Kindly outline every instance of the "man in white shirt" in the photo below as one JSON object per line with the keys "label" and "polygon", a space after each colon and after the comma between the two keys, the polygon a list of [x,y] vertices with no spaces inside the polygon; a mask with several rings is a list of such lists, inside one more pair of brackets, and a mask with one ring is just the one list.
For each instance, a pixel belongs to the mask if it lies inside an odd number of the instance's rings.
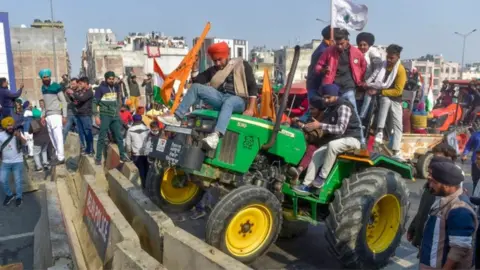
{"label": "man in white shirt", "polygon": [[11,117],[2,118],[1,125],[4,131],[0,132],[0,150],[2,158],[0,169],[0,180],[3,181],[4,190],[6,197],[3,203],[4,207],[8,205],[13,201],[14,197],[9,185],[10,173],[13,173],[16,189],[16,207],[20,206],[22,203],[22,184],[24,163],[22,151],[22,147],[26,142],[20,130],[14,130],[15,123],[14,119]]}

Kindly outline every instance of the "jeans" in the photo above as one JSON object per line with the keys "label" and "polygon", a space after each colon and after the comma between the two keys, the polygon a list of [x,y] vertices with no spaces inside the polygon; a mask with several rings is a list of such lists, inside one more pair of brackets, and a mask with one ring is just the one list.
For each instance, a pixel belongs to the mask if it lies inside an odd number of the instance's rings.
{"label": "jeans", "polygon": [[331,141],[328,144],[321,147],[314,152],[306,173],[303,184],[306,185],[310,185],[316,177],[318,169],[321,167],[320,173],[318,175],[324,179],[326,179],[331,170],[335,163],[337,155],[350,150],[360,149],[360,143],[358,139],[351,137],[345,137],[347,138],[342,138]]}
{"label": "jeans", "polygon": [[144,108],[148,111],[149,110],[152,108],[153,97],[153,93],[151,94],[147,94],[145,95],[146,101],[145,107],[147,108]]}
{"label": "jeans", "polygon": [[33,150],[35,164],[37,169],[40,169],[48,165],[48,156],[47,154],[49,143],[42,145],[34,145]]}
{"label": "jeans", "polygon": [[[317,89],[308,89],[307,92],[307,97],[309,101],[311,101],[313,97],[320,96]],[[301,121],[301,122],[306,123],[310,117],[310,110],[307,109],[306,113],[298,119]]]}
{"label": "jeans", "polygon": [[9,185],[10,173],[13,173],[15,185],[16,187],[16,198],[21,200],[22,196],[22,184],[24,164],[23,162],[19,162],[17,163],[2,163],[0,167],[0,178],[3,183],[4,187],[4,191],[7,196],[11,196],[13,195]]}
{"label": "jeans", "polygon": [[102,158],[103,151],[105,147],[107,138],[107,134],[109,130],[110,130],[114,139],[117,143],[121,158],[126,157],[125,146],[124,148],[123,138],[121,132],[121,119],[117,116],[112,116],[100,115],[100,119],[101,121],[97,144],[96,160],[100,161]]}
{"label": "jeans", "polygon": [[372,98],[372,96],[365,93],[361,109],[360,110],[360,114],[359,114],[361,119],[363,119],[365,118],[369,108]]}
{"label": "jeans", "polygon": [[[352,103],[354,110],[354,112],[357,118],[360,123],[360,125],[363,126],[362,123],[360,116],[358,112],[355,95],[355,90],[353,89],[347,89],[342,95],[342,97]],[[361,144],[365,144],[366,142],[364,136],[363,127],[362,127],[361,136],[360,140]]]}
{"label": "jeans", "polygon": [[[480,170],[476,164],[474,163],[472,163],[471,168],[471,177],[473,184],[473,189],[474,191],[476,187],[480,178]],[[480,242],[480,239],[479,240]]]}
{"label": "jeans", "polygon": [[227,93],[223,93],[212,87],[194,83],[187,92],[182,101],[175,112],[175,115],[180,118],[184,117],[190,107],[195,104],[199,100],[201,100],[213,107],[213,109],[220,111],[215,129],[215,131],[220,133],[225,134],[232,113],[242,113],[245,109],[246,105],[244,100],[240,97]]}
{"label": "jeans", "polygon": [[67,122],[65,126],[63,128],[63,135],[64,141],[65,141],[69,131],[72,129],[72,125],[75,124],[75,132],[79,133],[78,132],[78,126],[76,122],[75,116],[71,115],[68,115],[67,118]]}
{"label": "jeans", "polygon": [[145,182],[148,172],[150,164],[148,162],[147,156],[133,156],[132,159],[133,162],[138,169],[139,170],[139,174],[141,181],[142,188],[145,189]]}
{"label": "jeans", "polygon": [[15,110],[11,107],[3,107],[2,110],[2,118],[9,117],[7,116],[12,116],[14,111]]}
{"label": "jeans", "polygon": [[86,147],[85,148],[85,153],[90,155],[93,151],[93,143],[92,122],[92,117],[90,116],[84,116],[78,115],[76,116],[75,116],[79,134],[80,140]]}
{"label": "jeans", "polygon": [[[397,101],[394,101],[387,97],[380,97],[380,101],[377,126],[377,129],[380,130],[384,129],[386,124],[387,116],[389,116],[390,124],[389,126],[393,129],[393,140],[391,149],[395,151],[399,151],[400,149],[403,132],[403,110],[401,102]],[[388,130],[389,134],[392,130],[389,128]]]}

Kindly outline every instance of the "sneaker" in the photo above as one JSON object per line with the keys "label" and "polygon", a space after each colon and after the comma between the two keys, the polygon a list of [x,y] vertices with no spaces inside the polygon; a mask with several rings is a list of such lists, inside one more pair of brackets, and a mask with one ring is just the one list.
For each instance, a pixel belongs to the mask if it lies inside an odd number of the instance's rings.
{"label": "sneaker", "polygon": [[210,134],[205,138],[202,140],[210,149],[214,150],[216,149],[219,142],[219,134],[215,132]]}
{"label": "sneaker", "polygon": [[318,177],[317,176],[313,182],[312,181],[312,186],[315,188],[319,189],[322,188],[325,182],[325,179],[319,176]]}
{"label": "sneaker", "polygon": [[405,161],[402,156],[400,151],[399,151],[393,155],[392,154],[392,158],[402,162]]}
{"label": "sneaker", "polygon": [[207,214],[205,210],[194,210],[192,216],[191,214],[190,219],[195,220],[205,217],[206,215]]}
{"label": "sneaker", "polygon": [[95,165],[100,166],[102,165],[102,161],[100,160],[95,159]]}
{"label": "sneaker", "polygon": [[378,132],[375,137],[375,143],[379,144],[383,144],[383,132]]}
{"label": "sneaker", "polygon": [[24,201],[20,198],[17,198],[16,201],[16,207],[19,207],[23,202]]}
{"label": "sneaker", "polygon": [[181,121],[179,121],[175,115],[165,115],[163,116],[159,116],[157,117],[158,121],[159,121],[165,124],[165,125],[176,126],[180,127],[181,125]]}
{"label": "sneaker", "polygon": [[8,206],[13,200],[14,198],[13,194],[12,196],[6,196],[3,203],[4,206]]}
{"label": "sneaker", "polygon": [[95,157],[95,153],[93,152],[91,153],[89,153],[88,156],[94,158]]}
{"label": "sneaker", "polygon": [[39,168],[35,169],[35,172],[43,172],[44,169],[42,168]]}
{"label": "sneaker", "polygon": [[49,166],[47,163],[45,166],[44,164],[43,170],[45,171],[49,170]]}
{"label": "sneaker", "polygon": [[303,195],[309,195],[311,193],[310,188],[311,187],[301,184],[303,185],[298,185],[293,187],[293,191],[298,194]]}

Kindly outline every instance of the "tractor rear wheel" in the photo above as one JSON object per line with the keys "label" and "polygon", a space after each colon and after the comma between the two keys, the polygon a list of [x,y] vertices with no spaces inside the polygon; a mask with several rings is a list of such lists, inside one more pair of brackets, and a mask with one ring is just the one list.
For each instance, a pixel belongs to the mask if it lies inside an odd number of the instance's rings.
{"label": "tractor rear wheel", "polygon": [[146,179],[146,192],[152,201],[163,210],[168,213],[179,213],[187,211],[193,208],[202,198],[204,190],[190,180],[189,175],[185,174],[182,170],[171,167],[165,169],[159,164],[152,164]]}
{"label": "tractor rear wheel", "polygon": [[409,192],[403,179],[398,173],[384,168],[369,168],[353,175],[343,181],[341,188],[335,191],[335,199],[329,206],[330,214],[326,220],[326,239],[333,253],[347,268],[362,269],[379,269],[388,264],[389,260],[394,254],[396,249],[399,245],[404,232],[407,219],[407,214],[410,204],[408,200]]}
{"label": "tractor rear wheel", "polygon": [[428,169],[432,159],[433,159],[434,156],[432,152],[428,152],[419,157],[417,162],[416,167],[418,175],[419,178],[426,179],[428,176]]}
{"label": "tractor rear wheel", "polygon": [[274,194],[264,188],[251,185],[246,185],[233,190],[221,199],[216,205],[210,215],[206,227],[206,242],[234,258],[244,263],[250,263],[265,253],[276,240],[279,234],[283,219],[281,204]]}

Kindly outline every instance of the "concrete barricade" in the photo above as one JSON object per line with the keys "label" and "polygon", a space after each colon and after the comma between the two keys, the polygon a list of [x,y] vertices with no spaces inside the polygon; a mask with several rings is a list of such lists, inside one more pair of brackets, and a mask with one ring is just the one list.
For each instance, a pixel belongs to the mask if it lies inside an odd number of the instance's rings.
{"label": "concrete barricade", "polygon": [[[78,168],[75,173],[66,175],[63,179],[58,178],[58,191],[66,228],[75,263],[78,269],[165,269],[161,264],[142,249],[138,236],[108,195],[108,188],[105,176],[101,167],[95,165],[93,159],[88,157],[74,158],[78,153],[71,147],[66,153],[67,160],[74,160]],[[68,140],[75,134],[70,134]]]}
{"label": "concrete barricade", "polygon": [[[241,263],[180,228],[176,227],[168,216],[152,202],[149,198],[145,196],[141,188],[135,185],[138,179],[129,179],[117,169],[111,169],[107,175],[110,196],[119,209],[138,234],[142,248],[159,261],[169,269],[252,269]],[[116,147],[110,147],[107,153],[111,155],[118,155],[118,151]],[[129,170],[129,166],[122,166],[123,171]],[[107,159],[111,159],[109,155]]]}

